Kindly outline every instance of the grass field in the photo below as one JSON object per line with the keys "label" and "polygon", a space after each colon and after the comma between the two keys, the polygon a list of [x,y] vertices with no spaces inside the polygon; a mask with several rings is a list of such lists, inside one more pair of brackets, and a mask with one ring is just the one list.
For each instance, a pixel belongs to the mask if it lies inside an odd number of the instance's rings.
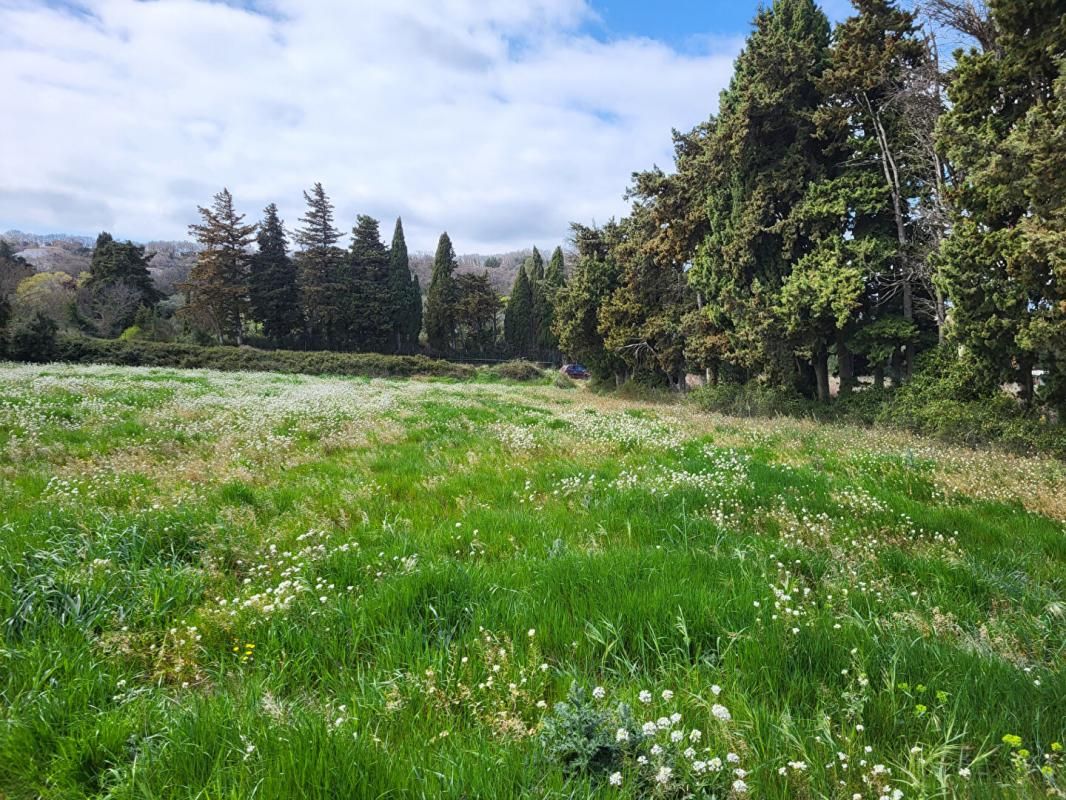
{"label": "grass field", "polygon": [[0,798],[758,797],[773,798],[1063,797],[1066,714],[1066,470],[1063,463],[962,450],[889,433],[790,421],[742,421],[698,413],[686,404],[648,405],[552,387],[388,381],[125,368],[0,366]]}

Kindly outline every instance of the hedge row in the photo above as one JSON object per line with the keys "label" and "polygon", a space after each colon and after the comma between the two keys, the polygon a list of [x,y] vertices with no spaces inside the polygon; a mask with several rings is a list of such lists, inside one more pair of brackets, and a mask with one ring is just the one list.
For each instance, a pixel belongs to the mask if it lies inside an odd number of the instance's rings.
{"label": "hedge row", "polygon": [[137,366],[210,369],[224,371],[263,371],[300,374],[375,377],[407,377],[420,376],[470,379],[476,375],[476,368],[419,355],[387,355],[371,353],[345,353],[318,351],[259,350],[254,348],[225,346],[205,347],[188,344],[137,341],[103,340],[79,336],[59,336],[53,360],[72,363],[102,363],[126,366]]}

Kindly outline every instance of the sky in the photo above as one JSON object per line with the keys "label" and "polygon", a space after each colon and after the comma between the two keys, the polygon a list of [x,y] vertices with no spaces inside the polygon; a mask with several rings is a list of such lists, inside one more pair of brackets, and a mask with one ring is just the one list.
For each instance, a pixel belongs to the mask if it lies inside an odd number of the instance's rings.
{"label": "sky", "polygon": [[[320,180],[336,206],[337,226],[347,232],[361,212],[382,220],[383,237],[389,237],[395,217],[402,216],[410,250],[432,251],[441,231],[447,230],[460,253],[489,253],[564,243],[570,220],[593,224],[627,212],[623,195],[632,171],[672,164],[671,129],[689,129],[713,112],[758,4],[753,0],[341,0],[0,0],[0,230],[93,235],[103,229],[132,240],[184,239],[198,212],[224,185],[252,220],[274,201],[291,229],[304,209],[302,192]],[[826,9],[834,19],[846,12],[846,0],[827,0]]]}

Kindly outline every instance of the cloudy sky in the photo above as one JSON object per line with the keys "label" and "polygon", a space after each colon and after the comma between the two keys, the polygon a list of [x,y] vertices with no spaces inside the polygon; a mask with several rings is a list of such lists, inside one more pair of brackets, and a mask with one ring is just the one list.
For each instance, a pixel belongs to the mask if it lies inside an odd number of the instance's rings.
{"label": "cloudy sky", "polygon": [[[224,185],[252,218],[273,200],[291,225],[302,213],[302,190],[320,180],[336,204],[339,228],[350,229],[358,212],[387,221],[402,215],[412,249],[431,250],[441,230],[448,230],[460,252],[495,252],[538,244],[547,248],[564,240],[569,220],[602,221],[625,212],[622,194],[632,170],[671,163],[670,129],[688,129],[712,112],[758,3],[754,0],[348,0],[0,0],[0,229],[93,234],[103,229],[133,239],[183,238],[196,210]],[[828,11],[839,18],[846,0],[829,0]]]}

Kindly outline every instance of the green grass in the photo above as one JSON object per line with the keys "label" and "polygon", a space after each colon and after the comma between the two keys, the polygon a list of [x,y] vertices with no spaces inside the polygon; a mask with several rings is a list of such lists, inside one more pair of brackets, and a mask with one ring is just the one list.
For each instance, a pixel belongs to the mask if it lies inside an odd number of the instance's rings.
{"label": "green grass", "polygon": [[700,413],[686,404],[658,405],[554,387],[305,377],[160,369],[0,366],[0,798],[724,797],[818,798],[1063,796],[1061,744],[1066,732],[1066,475],[1060,462],[953,448],[897,434],[795,421],[742,420]]}

